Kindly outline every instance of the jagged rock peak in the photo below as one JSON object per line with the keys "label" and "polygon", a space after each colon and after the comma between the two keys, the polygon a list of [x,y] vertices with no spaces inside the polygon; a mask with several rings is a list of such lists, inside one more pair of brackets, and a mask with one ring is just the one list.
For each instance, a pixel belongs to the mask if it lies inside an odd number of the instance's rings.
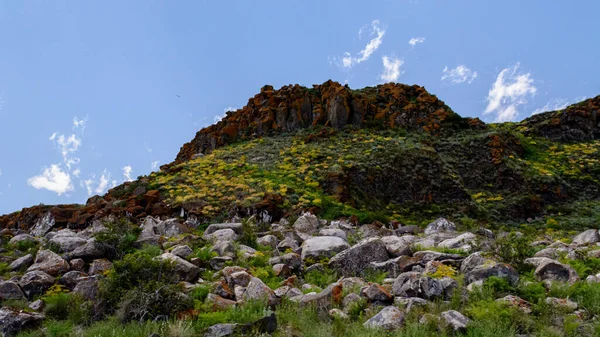
{"label": "jagged rock peak", "polygon": [[259,93],[252,98],[244,108],[228,113],[222,121],[199,131],[191,142],[184,144],[177,156],[175,164],[191,159],[195,154],[204,153],[218,147],[235,141],[274,135],[283,132],[292,131],[317,125],[329,126],[338,129],[350,124],[356,127],[401,128],[408,130],[420,130],[430,133],[439,133],[442,129],[465,128],[482,128],[486,125],[478,119],[462,118],[434,95],[429,94],[424,87],[416,85],[410,86],[402,84],[391,83],[354,90],[345,85],[330,80],[320,85],[313,85],[312,89],[297,84],[284,86],[277,90],[269,85],[264,86]]}

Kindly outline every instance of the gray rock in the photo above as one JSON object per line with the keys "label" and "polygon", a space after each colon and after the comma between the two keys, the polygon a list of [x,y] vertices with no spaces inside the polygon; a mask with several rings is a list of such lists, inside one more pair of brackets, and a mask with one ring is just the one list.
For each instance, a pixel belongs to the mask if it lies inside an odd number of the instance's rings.
{"label": "gray rock", "polygon": [[43,217],[37,220],[37,221],[30,231],[30,234],[34,236],[41,237],[43,236],[47,233],[53,228],[55,224],[55,220],[51,213],[52,212],[47,212]]}
{"label": "gray rock", "polygon": [[434,251],[430,251],[424,250],[426,251],[418,251],[413,254],[413,258],[419,260],[421,265],[425,265],[428,262],[433,261],[456,260],[463,260],[463,257],[457,254],[451,254]]}
{"label": "gray rock", "polygon": [[13,261],[9,266],[9,268],[13,271],[20,270],[24,270],[28,268],[33,262],[33,257],[30,253],[26,255],[21,257]]}
{"label": "gray rock", "polygon": [[579,280],[579,277],[576,271],[570,266],[548,258],[540,257],[525,259],[525,263],[535,266],[534,276],[540,281],[547,281],[554,282],[552,281],[567,282],[572,284]]}
{"label": "gray rock", "polygon": [[545,248],[539,251],[534,254],[534,257],[543,257],[552,259],[556,259],[559,257],[558,250],[555,248]]}
{"label": "gray rock", "polygon": [[442,232],[455,232],[457,229],[456,225],[448,220],[444,218],[439,218],[432,222],[433,223],[428,224],[424,232],[426,236],[427,235]]}
{"label": "gray rock", "polygon": [[236,306],[236,301],[229,299],[227,299],[221,296],[214,294],[210,294],[209,293],[206,299],[206,303],[210,305],[214,311],[226,310]]}
{"label": "gray rock", "polygon": [[506,305],[517,309],[526,314],[530,314],[532,311],[532,307],[530,303],[524,300],[517,296],[512,295],[508,295],[503,298],[497,299],[496,302],[500,302],[506,304]]}
{"label": "gray rock", "polygon": [[2,336],[13,336],[19,333],[20,331],[36,327],[41,324],[45,317],[44,315],[39,313],[19,311],[4,307],[5,308],[0,308],[0,327],[2,332]]}
{"label": "gray rock", "polygon": [[467,232],[460,235],[454,238],[444,240],[438,244],[438,247],[444,248],[455,249],[464,249],[465,246],[470,246],[471,243],[476,240],[477,236],[475,234]]}
{"label": "gray rock", "polygon": [[257,239],[257,244],[264,246],[274,248],[272,249],[276,248],[279,241],[276,236],[272,235],[266,235]]}
{"label": "gray rock", "polygon": [[547,297],[545,301],[548,304],[552,307],[556,309],[559,309],[565,312],[571,312],[575,311],[579,307],[577,303],[567,298],[563,298]]}
{"label": "gray rock", "polygon": [[454,310],[450,310],[441,313],[440,315],[442,319],[444,319],[447,324],[455,331],[464,330],[467,326],[469,324],[470,320],[459,312]]}
{"label": "gray rock", "polygon": [[271,289],[265,284],[259,278],[253,277],[248,284],[242,300],[268,300],[271,305],[277,302],[277,298],[272,289]]}
{"label": "gray rock", "polygon": [[189,246],[185,245],[176,245],[171,251],[171,253],[185,259],[186,258],[192,254],[193,254],[193,251]]}
{"label": "gray rock", "polygon": [[412,255],[411,245],[415,242],[417,238],[411,235],[401,236],[402,237],[391,235],[382,237],[381,240],[384,244],[387,250],[389,255],[393,257],[397,257],[403,255]]}
{"label": "gray rock", "polygon": [[354,293],[349,293],[351,294],[346,295],[343,300],[343,306],[345,310],[348,310],[350,307],[352,305],[360,302],[364,300],[358,294]]}
{"label": "gray rock", "polygon": [[369,267],[371,262],[383,262],[388,260],[389,256],[386,248],[383,242],[377,238],[369,238],[339,253],[332,258],[329,263],[330,267],[345,276],[360,275]]}
{"label": "gray rock", "polygon": [[301,256],[295,253],[288,253],[278,257],[274,257],[269,259],[269,264],[273,265],[282,263],[287,265],[291,268],[295,270],[296,270],[302,267],[303,263]]}
{"label": "gray rock", "polygon": [[60,252],[70,252],[76,249],[77,247],[82,246],[87,243],[87,239],[80,236],[68,229],[64,229],[57,232],[49,241],[49,243],[58,246]]}
{"label": "gray rock", "polygon": [[72,270],[62,275],[58,281],[59,283],[60,284],[71,290],[76,286],[80,279],[84,277],[88,277],[89,275],[85,273],[80,271],[76,271]]}
{"label": "gray rock", "polygon": [[290,250],[294,251],[298,250],[299,246],[298,242],[294,239],[290,237],[287,237],[277,244],[277,250],[281,252],[283,252],[289,249]]}
{"label": "gray rock", "polygon": [[333,236],[338,237],[344,240],[347,240],[347,236],[345,231],[340,229],[324,228],[319,231],[319,235],[322,236]]}
{"label": "gray rock", "polygon": [[405,308],[406,312],[410,312],[413,308],[421,306],[426,306],[428,303],[428,301],[417,297],[395,297],[394,300],[394,305],[404,308]]}
{"label": "gray rock", "polygon": [[346,249],[350,248],[350,246],[345,240],[335,236],[317,236],[309,239],[303,242],[302,246],[302,253],[301,257],[303,260],[309,258],[309,257],[318,259],[325,258],[329,258],[342,251]]}
{"label": "gray rock", "polygon": [[373,283],[368,286],[362,288],[360,293],[362,297],[366,298],[368,301],[372,302],[391,303],[393,300],[393,296],[384,288],[377,284]]}
{"label": "gray rock", "polygon": [[463,260],[461,264],[460,271],[461,273],[465,274],[471,271],[476,267],[485,263],[486,259],[482,256],[481,252],[477,252],[470,255],[465,259]]}
{"label": "gray rock", "polygon": [[586,245],[595,243],[600,241],[600,236],[597,229],[590,229],[581,233],[576,236],[575,237],[572,242],[573,245]]}
{"label": "gray rock", "polygon": [[164,253],[157,258],[164,260],[170,261],[174,264],[174,268],[180,279],[180,280],[184,281],[193,282],[197,279],[200,272],[200,269],[196,266],[180,257],[175,255],[171,253]]}
{"label": "gray rock", "polygon": [[94,300],[98,294],[99,288],[99,283],[97,278],[93,277],[85,277],[79,279],[77,285],[74,287],[73,292],[74,293],[82,295],[85,299]]}
{"label": "gray rock", "polygon": [[231,242],[236,241],[239,237],[233,230],[229,228],[224,228],[226,229],[220,229],[213,232],[209,234],[205,233],[203,236],[203,240],[204,239],[211,242],[227,241]]}
{"label": "gray rock", "polygon": [[69,261],[70,269],[76,271],[83,271],[85,266],[85,261],[82,259],[73,259]]}
{"label": "gray rock", "polygon": [[215,252],[220,256],[236,257],[235,256],[236,250],[234,244],[230,241],[218,241],[212,245],[211,251]]}
{"label": "gray rock", "polygon": [[37,300],[32,302],[31,302],[28,307],[33,310],[36,311],[41,311],[44,309],[45,303],[40,299]]}
{"label": "gray rock", "polygon": [[396,296],[411,297],[417,297],[429,300],[440,298],[448,298],[456,286],[456,281],[450,278],[436,279],[423,275],[417,272],[407,272],[398,276],[392,287],[393,294]]}
{"label": "gray rock", "polygon": [[0,283],[0,301],[9,300],[20,300],[25,299],[25,295],[17,283],[12,281],[5,281]]}
{"label": "gray rock", "polygon": [[70,270],[70,267],[67,261],[66,261],[61,257],[57,254],[49,250],[38,250],[33,266],[32,264],[27,270],[28,272],[37,270],[42,271],[52,276],[57,276]]}
{"label": "gray rock", "polygon": [[18,282],[19,285],[23,291],[23,292],[28,298],[32,298],[33,296],[42,294],[55,283],[55,278],[48,274],[44,272],[40,271],[31,271],[26,273],[22,276]]}
{"label": "gray rock", "polygon": [[493,276],[503,278],[507,280],[511,285],[515,286],[519,279],[519,275],[515,269],[511,266],[507,264],[499,263],[495,261],[491,260],[485,260],[484,263],[477,266],[465,274],[465,280],[467,284],[479,281],[483,281]]}
{"label": "gray rock", "polygon": [[37,243],[37,241],[35,237],[29,234],[19,234],[13,237],[9,240],[9,244],[12,245],[16,244],[20,242],[30,242]]}
{"label": "gray rock", "polygon": [[65,258],[69,260],[76,259],[82,259],[86,261],[91,261],[91,260],[104,257],[106,253],[105,248],[102,244],[99,243],[93,238],[87,241],[84,245],[78,247],[70,253],[65,254]]}
{"label": "gray rock", "polygon": [[237,235],[241,235],[243,232],[243,224],[241,223],[219,223],[217,224],[212,224],[208,226],[204,232],[204,235],[209,235],[219,230],[226,229],[230,229],[236,233]]}
{"label": "gray rock", "polygon": [[238,326],[238,324],[232,323],[226,323],[222,324],[217,324],[212,326],[207,329],[203,336],[206,337],[220,337],[233,336],[235,333]]}
{"label": "gray rock", "polygon": [[318,311],[323,312],[327,312],[336,301],[341,300],[341,298],[336,298],[336,296],[341,296],[342,291],[342,287],[339,283],[335,283],[330,285],[319,293],[313,293],[304,295],[300,297],[299,302],[302,306],[309,305],[313,305]]}
{"label": "gray rock", "polygon": [[368,268],[379,271],[384,271],[388,273],[388,277],[396,278],[399,274],[403,272],[399,262],[403,258],[401,256],[382,262],[371,262]]}
{"label": "gray rock", "polygon": [[105,259],[95,259],[91,264],[88,270],[88,274],[91,275],[102,275],[106,272],[111,269],[113,265],[109,260]]}
{"label": "gray rock", "polygon": [[371,328],[389,330],[387,331],[395,330],[400,328],[404,325],[405,317],[404,313],[401,310],[394,306],[389,306],[384,308],[377,314],[368,320],[363,324],[364,327]]}
{"label": "gray rock", "polygon": [[304,213],[296,220],[293,226],[296,231],[300,233],[308,234],[312,234],[316,233],[319,227],[319,222],[318,218],[310,213]]}
{"label": "gray rock", "polygon": [[220,257],[215,257],[210,260],[209,263],[212,269],[216,270],[220,270],[224,268],[226,263],[233,260],[231,257],[227,256],[218,256]]}

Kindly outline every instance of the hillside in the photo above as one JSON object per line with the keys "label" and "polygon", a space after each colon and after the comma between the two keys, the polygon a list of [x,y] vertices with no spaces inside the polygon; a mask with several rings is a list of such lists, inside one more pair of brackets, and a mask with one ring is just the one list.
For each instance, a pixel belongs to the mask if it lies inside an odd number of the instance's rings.
{"label": "hillside", "polygon": [[331,80],[311,88],[291,84],[277,90],[267,85],[240,110],[229,112],[221,122],[201,130],[181,148],[174,161],[157,171],[90,198],[85,205],[38,205],[0,217],[0,328],[4,336],[266,336],[597,336],[600,332],[600,114],[600,95],[557,111],[544,112],[517,123],[487,124],[476,118],[464,118],[422,87],[391,83],[355,90]]}

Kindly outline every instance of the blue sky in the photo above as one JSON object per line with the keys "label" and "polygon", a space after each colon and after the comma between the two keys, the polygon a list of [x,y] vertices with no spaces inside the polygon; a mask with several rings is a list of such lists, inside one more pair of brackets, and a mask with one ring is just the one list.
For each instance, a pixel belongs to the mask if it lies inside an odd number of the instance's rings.
{"label": "blue sky", "polygon": [[600,1],[577,1],[577,5],[562,1],[427,1],[423,0],[351,1],[52,1],[0,1],[0,214],[37,204],[84,203],[86,199],[128,179],[149,173],[159,165],[172,161],[183,143],[190,140],[201,127],[211,124],[229,108],[242,107],[264,84],[281,85],[297,83],[308,86],[333,79],[357,88],[389,81],[423,85],[463,116],[480,116],[484,121],[519,120],[537,111],[559,108],[571,102],[600,94],[600,36],[595,13],[600,12]]}

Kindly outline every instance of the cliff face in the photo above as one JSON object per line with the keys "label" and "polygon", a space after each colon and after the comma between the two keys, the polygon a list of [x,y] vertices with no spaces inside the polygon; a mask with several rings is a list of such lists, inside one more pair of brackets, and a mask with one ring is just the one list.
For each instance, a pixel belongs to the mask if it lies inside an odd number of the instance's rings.
{"label": "cliff face", "polygon": [[195,154],[208,152],[213,149],[237,141],[250,139],[263,136],[271,136],[316,125],[322,125],[340,129],[347,125],[358,127],[366,127],[414,130],[421,130],[433,134],[441,132],[443,128],[482,128],[486,126],[478,119],[462,118],[436,97],[428,93],[423,87],[392,83],[356,90],[332,81],[328,81],[320,85],[313,85],[312,89],[296,85],[283,86],[280,90],[274,90],[272,86],[264,86],[259,94],[252,98],[244,108],[231,112],[220,122],[199,131],[191,142],[184,144],[176,158],[175,163],[180,163],[190,159]]}

